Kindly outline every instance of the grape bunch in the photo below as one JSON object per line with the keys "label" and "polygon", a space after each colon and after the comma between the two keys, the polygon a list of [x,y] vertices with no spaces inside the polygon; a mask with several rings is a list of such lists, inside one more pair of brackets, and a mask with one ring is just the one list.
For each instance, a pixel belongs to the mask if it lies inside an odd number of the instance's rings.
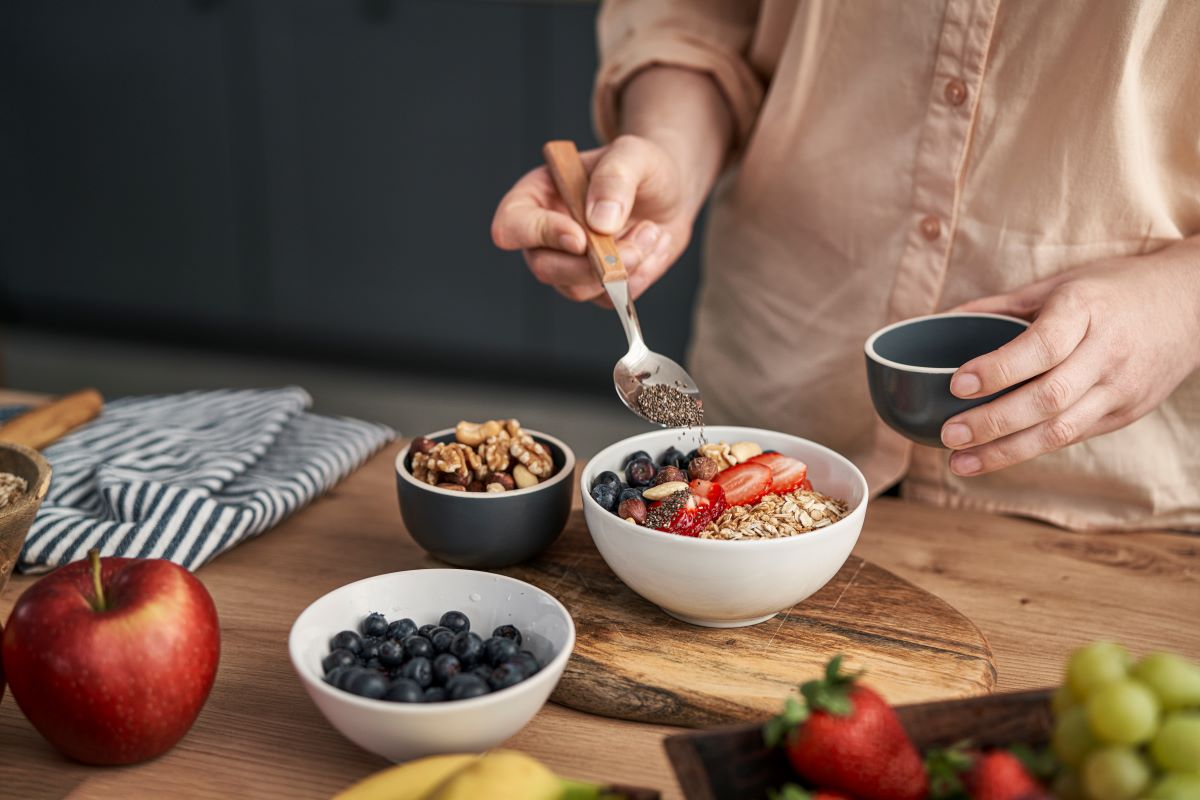
{"label": "grape bunch", "polygon": [[1056,693],[1053,704],[1055,723],[1051,746],[1063,768],[1055,781],[1054,794],[1064,800],[1181,800],[1200,798],[1200,667],[1174,654],[1153,653],[1136,662],[1124,648],[1111,642],[1096,642],[1076,650],[1068,659],[1065,682]]}

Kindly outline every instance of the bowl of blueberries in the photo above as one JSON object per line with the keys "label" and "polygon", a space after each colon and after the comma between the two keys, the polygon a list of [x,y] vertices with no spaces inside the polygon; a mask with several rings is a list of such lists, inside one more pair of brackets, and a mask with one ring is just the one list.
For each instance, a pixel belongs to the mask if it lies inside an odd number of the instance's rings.
{"label": "bowl of blueberries", "polygon": [[521,729],[545,703],[560,679],[575,642],[575,627],[567,610],[551,595],[520,580],[484,572],[452,569],[423,569],[380,575],[343,586],[316,600],[295,620],[289,638],[289,653],[294,667],[310,697],[333,726],[357,745],[393,761],[449,752],[480,752],[500,744]]}

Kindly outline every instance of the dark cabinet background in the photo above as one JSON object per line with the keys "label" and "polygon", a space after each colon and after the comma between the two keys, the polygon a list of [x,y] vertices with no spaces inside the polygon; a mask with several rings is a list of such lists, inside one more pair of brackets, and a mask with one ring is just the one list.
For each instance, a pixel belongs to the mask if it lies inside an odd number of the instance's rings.
{"label": "dark cabinet background", "polygon": [[[518,176],[538,162],[542,141],[563,136],[593,146],[588,100],[596,62],[593,4],[465,0],[8,0],[0,10],[0,307],[2,317],[152,337],[378,360],[411,366],[464,365],[473,370],[601,386],[625,344],[613,313],[567,302],[529,276],[519,256],[495,250],[488,229],[497,200]],[[697,272],[694,248],[638,305],[653,347],[680,358],[687,337]]]}

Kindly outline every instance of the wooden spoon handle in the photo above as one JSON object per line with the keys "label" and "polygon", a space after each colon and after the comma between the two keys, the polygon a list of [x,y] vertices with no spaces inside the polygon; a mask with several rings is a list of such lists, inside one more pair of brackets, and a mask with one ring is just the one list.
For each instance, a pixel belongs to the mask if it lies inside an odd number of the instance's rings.
{"label": "wooden spoon handle", "polygon": [[575,144],[570,141],[550,141],[543,146],[543,154],[545,162],[560,195],[568,207],[574,219],[583,227],[587,240],[587,253],[595,271],[602,283],[626,279],[627,275],[616,244],[612,237],[593,231],[586,222],[586,197],[589,181]]}
{"label": "wooden spoon handle", "polygon": [[46,405],[34,409],[19,416],[0,426],[0,441],[13,442],[37,449],[41,449],[99,415],[103,405],[103,398],[97,390],[89,388],[72,393]]}

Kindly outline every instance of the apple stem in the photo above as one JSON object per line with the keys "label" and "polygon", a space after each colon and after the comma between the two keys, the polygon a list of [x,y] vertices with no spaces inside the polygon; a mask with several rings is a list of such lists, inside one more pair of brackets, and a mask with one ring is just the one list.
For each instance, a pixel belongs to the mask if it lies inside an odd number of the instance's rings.
{"label": "apple stem", "polygon": [[93,602],[93,606],[96,611],[102,611],[106,610],[106,603],[101,580],[101,567],[99,550],[96,548],[91,548],[88,553],[91,564],[95,597]]}

